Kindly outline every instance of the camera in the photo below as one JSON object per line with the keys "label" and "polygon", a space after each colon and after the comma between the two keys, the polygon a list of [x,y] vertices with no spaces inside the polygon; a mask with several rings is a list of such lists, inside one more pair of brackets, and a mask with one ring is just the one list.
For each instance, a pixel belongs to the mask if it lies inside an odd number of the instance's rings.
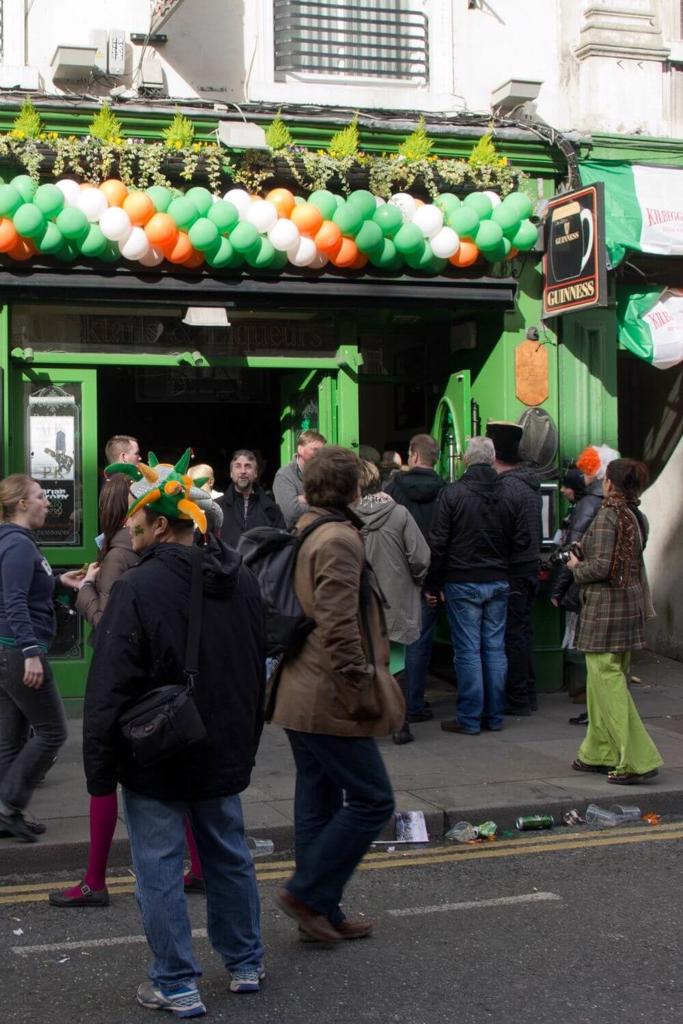
{"label": "camera", "polygon": [[547,563],[549,567],[565,566],[568,562],[572,554],[579,560],[583,560],[583,554],[581,546],[577,541],[570,544],[562,547],[554,551],[548,556]]}

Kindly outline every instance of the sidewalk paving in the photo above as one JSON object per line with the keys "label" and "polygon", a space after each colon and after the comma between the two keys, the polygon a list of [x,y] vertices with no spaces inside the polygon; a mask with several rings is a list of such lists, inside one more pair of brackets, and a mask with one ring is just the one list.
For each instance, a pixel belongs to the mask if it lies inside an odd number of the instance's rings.
{"label": "sidewalk paving", "polygon": [[[440,719],[454,716],[454,689],[447,683],[433,679],[429,693],[435,720],[412,726],[416,741],[397,748],[390,739],[379,741],[395,788],[398,810],[423,810],[431,837],[439,839],[454,821],[494,819],[502,829],[512,827],[516,815],[543,812],[560,817],[565,810],[595,802],[606,806],[624,801],[638,803],[644,811],[683,815],[683,664],[645,652],[634,656],[633,671],[642,681],[631,688],[635,701],[666,763],[656,779],[640,786],[620,787],[608,784],[603,776],[576,773],[569,768],[585,731],[567,722],[584,708],[571,703],[566,693],[541,694],[539,712],[530,718],[507,718],[504,731],[473,736],[444,733],[440,728]],[[70,737],[55,767],[36,792],[29,811],[49,826],[41,841],[31,845],[0,838],[0,877],[53,870],[83,871],[86,862],[88,842],[88,800],[81,765],[81,719],[70,720]],[[292,850],[294,767],[285,733],[273,726],[266,725],[251,785],[242,797],[248,834],[274,840],[276,853]],[[119,821],[109,866],[122,866],[130,864],[125,824]]]}

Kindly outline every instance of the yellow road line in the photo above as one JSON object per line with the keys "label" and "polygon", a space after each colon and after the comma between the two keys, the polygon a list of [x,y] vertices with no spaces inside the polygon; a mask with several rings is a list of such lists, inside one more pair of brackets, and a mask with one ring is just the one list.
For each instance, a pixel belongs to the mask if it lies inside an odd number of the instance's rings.
{"label": "yellow road line", "polygon": [[[571,850],[588,849],[655,841],[667,841],[683,839],[683,824],[670,823],[651,830],[636,827],[608,833],[602,832],[545,835],[541,838],[503,840],[486,845],[467,844],[452,848],[424,849],[407,853],[371,853],[359,866],[360,871],[370,871],[414,867],[427,867],[464,860],[483,860]],[[77,885],[79,881],[0,886],[0,905],[43,901],[50,891]],[[290,860],[258,864],[256,872],[259,881],[264,882],[284,880],[290,876],[294,862]],[[131,876],[120,876],[107,879],[108,888],[115,896],[134,892],[135,882]]]}

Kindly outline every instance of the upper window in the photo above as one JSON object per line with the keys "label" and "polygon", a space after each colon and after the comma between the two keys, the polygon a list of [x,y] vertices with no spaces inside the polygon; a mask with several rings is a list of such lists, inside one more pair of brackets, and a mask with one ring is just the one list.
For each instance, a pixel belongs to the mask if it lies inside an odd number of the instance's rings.
{"label": "upper window", "polygon": [[429,74],[428,20],[415,0],[297,0],[274,0],[274,54],[275,78],[281,81],[291,74],[317,74],[401,80],[427,85]]}

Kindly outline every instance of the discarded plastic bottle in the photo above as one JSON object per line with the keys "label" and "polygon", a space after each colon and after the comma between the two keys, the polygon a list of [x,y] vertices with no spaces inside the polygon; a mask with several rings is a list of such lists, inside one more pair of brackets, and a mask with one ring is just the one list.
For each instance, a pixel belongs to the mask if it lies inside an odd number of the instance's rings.
{"label": "discarded plastic bottle", "polygon": [[625,805],[615,804],[611,806],[610,811],[616,815],[620,823],[625,823],[633,821],[639,821],[641,818],[641,809],[634,805]]}
{"label": "discarded plastic bottle", "polygon": [[497,833],[498,829],[497,825],[494,821],[488,820],[475,827],[479,838],[488,839],[495,837]]}
{"label": "discarded plastic bottle", "polygon": [[247,846],[253,859],[258,857],[269,856],[274,852],[274,844],[272,840],[266,839],[258,839],[247,835],[246,840]]}
{"label": "discarded plastic bottle", "polygon": [[445,834],[444,838],[462,843],[469,842],[478,839],[478,831],[472,824],[466,821],[461,821],[452,826]]}
{"label": "discarded plastic bottle", "polygon": [[551,829],[554,825],[554,819],[552,815],[530,815],[518,817],[515,822],[515,826],[519,831],[534,830],[538,830]]}
{"label": "discarded plastic bottle", "polygon": [[614,827],[619,823],[617,816],[612,810],[608,810],[597,805],[592,804],[587,807],[585,816],[587,824],[602,827]]}

